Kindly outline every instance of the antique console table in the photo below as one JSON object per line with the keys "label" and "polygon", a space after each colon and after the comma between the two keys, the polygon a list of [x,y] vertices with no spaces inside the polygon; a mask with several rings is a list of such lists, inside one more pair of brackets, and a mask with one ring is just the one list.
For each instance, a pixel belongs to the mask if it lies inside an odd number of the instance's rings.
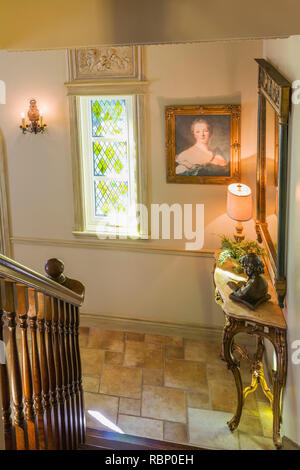
{"label": "antique console table", "polygon": [[[247,307],[229,299],[229,295],[232,291],[226,284],[230,281],[243,280],[244,276],[235,274],[231,267],[227,268],[216,265],[214,272],[214,280],[216,291],[216,301],[222,308],[225,315],[225,324],[223,332],[222,351],[222,359],[226,361],[228,367],[233,373],[237,390],[238,400],[236,412],[232,419],[227,424],[232,432],[239,426],[244,402],[248,395],[256,390],[259,384],[269,400],[273,411],[273,440],[276,448],[281,448],[280,432],[282,395],[286,380],[287,362],[286,323],[281,310],[277,304],[276,294],[270,281],[269,292],[271,296],[271,300],[261,305],[254,311]],[[262,361],[264,350],[263,338],[268,339],[272,344],[276,353],[277,363],[276,371],[273,371],[273,381],[272,392],[265,379]],[[246,333],[257,337],[257,349],[255,354],[251,356],[245,349],[234,342],[238,333]],[[243,386],[239,366],[239,362],[236,357],[237,354],[251,363],[252,383],[244,389]]]}

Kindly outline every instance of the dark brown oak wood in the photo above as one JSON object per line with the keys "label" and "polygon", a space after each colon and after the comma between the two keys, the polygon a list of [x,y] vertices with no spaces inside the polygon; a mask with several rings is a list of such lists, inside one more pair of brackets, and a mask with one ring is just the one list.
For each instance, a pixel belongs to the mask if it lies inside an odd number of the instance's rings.
{"label": "dark brown oak wood", "polygon": [[2,360],[0,364],[0,386],[2,401],[2,418],[4,426],[4,432],[5,450],[13,450],[14,446],[13,439],[13,433],[11,416],[10,397],[10,390],[8,374],[7,366],[6,361],[6,355],[4,339],[3,332],[4,320],[3,320],[5,301],[5,288],[4,281],[1,281],[0,286],[0,339],[2,351]]}
{"label": "dark brown oak wood", "polygon": [[29,309],[28,311],[29,325],[31,333],[32,353],[32,373],[33,379],[34,401],[34,407],[36,414],[38,441],[38,447],[41,451],[47,449],[44,414],[45,414],[42,397],[42,392],[41,377],[39,353],[37,338],[37,298],[36,291],[29,287],[28,292]]}
{"label": "dark brown oak wood", "polygon": [[57,396],[56,381],[56,375],[54,357],[53,347],[52,328],[52,300],[50,296],[45,296],[45,327],[47,339],[47,355],[49,371],[49,388],[51,408],[52,418],[52,431],[53,437],[56,442],[55,445],[55,449],[61,450],[61,429],[59,419]]}
{"label": "dark brown oak wood", "polygon": [[[84,287],[81,293],[78,293],[79,289],[75,291],[78,281],[74,281],[74,289],[71,288],[72,284],[64,286],[64,284],[58,281],[52,280],[51,276],[47,277],[40,274],[0,254],[0,276],[4,278],[13,280],[17,282],[33,288],[37,291],[42,292],[67,302],[69,302],[79,306],[83,303],[84,295]],[[64,265],[62,261],[56,260],[58,261]]]}
{"label": "dark brown oak wood", "polygon": [[49,373],[45,337],[45,297],[43,293],[38,292],[38,316],[37,320],[39,332],[40,348],[41,371],[42,385],[43,397],[45,412],[45,421],[47,440],[47,446],[49,450],[54,450],[56,447],[56,438],[53,427],[52,422],[51,403],[50,399],[49,382]]}
{"label": "dark brown oak wood", "polygon": [[76,417],[76,407],[75,403],[74,382],[74,369],[73,360],[71,352],[71,334],[70,311],[70,306],[67,302],[66,306],[65,327],[66,353],[67,361],[68,362],[69,380],[68,385],[70,398],[71,410],[71,418],[72,416],[71,424],[72,434],[73,448],[78,448],[78,442],[76,430],[76,426],[77,422]]}
{"label": "dark brown oak wood", "polygon": [[33,402],[33,393],[32,376],[29,352],[27,332],[28,324],[27,318],[28,304],[28,288],[22,285],[17,285],[17,311],[21,332],[21,347],[22,369],[22,379],[25,403],[25,415],[27,427],[28,446],[29,450],[35,450],[38,448],[36,432],[36,423]]}
{"label": "dark brown oak wood", "polygon": [[[84,286],[78,281],[67,278],[63,273],[64,266],[62,261],[53,258],[46,265],[47,278],[5,257],[0,254],[0,385],[4,430],[5,448],[9,450],[18,449],[43,450],[78,449],[80,443],[84,442],[85,430],[80,354],[78,338],[79,320],[78,308],[82,304],[84,296]],[[6,366],[4,335],[4,318],[7,318],[10,354],[10,368]],[[17,327],[20,327],[21,347],[18,351]],[[29,348],[28,325],[30,330],[31,348]],[[19,354],[21,359],[22,369],[21,373]],[[13,406],[11,411],[11,395]]]}
{"label": "dark brown oak wood", "polygon": [[78,377],[78,388],[80,399],[80,411],[81,415],[80,416],[81,438],[81,443],[85,443],[86,426],[85,411],[84,400],[84,396],[82,382],[82,370],[80,353],[79,338],[79,323],[80,325],[79,316],[79,311],[78,307],[75,307],[75,343],[77,354]]}
{"label": "dark brown oak wood", "polygon": [[16,336],[16,300],[15,283],[9,281],[5,281],[5,295],[6,299],[5,306],[5,310],[7,312],[9,334],[10,354],[10,373],[12,393],[14,413],[14,420],[13,422],[15,430],[16,444],[16,448],[20,450],[24,450],[27,448],[23,404],[22,381],[19,360],[18,350]]}
{"label": "dark brown oak wood", "polygon": [[81,433],[81,408],[79,388],[78,379],[78,359],[77,355],[75,331],[76,330],[75,323],[75,307],[72,305],[70,305],[70,332],[71,348],[71,352],[73,367],[73,383],[75,406],[76,411],[74,418],[74,425],[76,432],[76,441],[77,445],[82,442]]}
{"label": "dark brown oak wood", "polygon": [[62,369],[62,385],[65,402],[65,415],[66,431],[67,445],[67,449],[72,449],[73,447],[72,419],[71,412],[71,407],[69,389],[68,382],[69,384],[69,374],[68,363],[66,354],[65,337],[65,304],[63,301],[59,301],[59,330],[61,359]]}
{"label": "dark brown oak wood", "polygon": [[[48,260],[45,266],[45,270],[49,278],[67,288],[75,293],[82,299],[83,299],[85,291],[84,285],[79,281],[66,277],[64,273],[64,265],[63,261],[55,258]],[[78,305],[78,302],[71,301],[70,304]]]}
{"label": "dark brown oak wood", "polygon": [[53,301],[53,312],[52,327],[53,335],[54,357],[55,361],[56,381],[56,385],[58,404],[59,415],[60,437],[61,449],[67,449],[66,423],[65,414],[65,402],[63,390],[62,373],[62,362],[59,341],[60,343],[59,328],[59,301],[54,298]]}

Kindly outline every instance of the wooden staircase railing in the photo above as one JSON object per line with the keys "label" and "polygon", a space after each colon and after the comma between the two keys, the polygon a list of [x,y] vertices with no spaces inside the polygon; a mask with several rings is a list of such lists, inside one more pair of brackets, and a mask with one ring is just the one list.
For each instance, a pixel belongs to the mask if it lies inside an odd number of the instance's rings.
{"label": "wooden staircase railing", "polygon": [[47,276],[41,275],[5,257],[0,254],[0,389],[5,446],[7,450],[43,449],[55,450],[76,449],[85,442],[85,419],[79,344],[79,310],[84,298],[84,286],[78,281],[67,278],[63,273],[64,267],[63,262],[54,258],[47,262],[45,268]]}

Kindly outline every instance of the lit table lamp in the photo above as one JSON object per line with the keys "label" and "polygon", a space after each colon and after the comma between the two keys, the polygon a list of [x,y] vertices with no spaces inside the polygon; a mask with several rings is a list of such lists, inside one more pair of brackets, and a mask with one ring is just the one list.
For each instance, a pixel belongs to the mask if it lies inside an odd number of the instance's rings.
{"label": "lit table lamp", "polygon": [[228,216],[237,222],[235,230],[234,237],[237,242],[244,240],[245,236],[243,232],[243,227],[242,222],[249,221],[252,217],[252,198],[251,189],[247,186],[243,184],[239,183],[235,183],[228,186],[227,197],[227,212]]}

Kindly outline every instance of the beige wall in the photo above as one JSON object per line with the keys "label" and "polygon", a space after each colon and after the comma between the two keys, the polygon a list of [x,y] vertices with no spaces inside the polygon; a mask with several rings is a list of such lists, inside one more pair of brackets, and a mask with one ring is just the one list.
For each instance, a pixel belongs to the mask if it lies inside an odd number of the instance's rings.
{"label": "beige wall", "polygon": [[0,30],[0,49],[29,50],[49,49],[107,44],[120,44],[137,43],[142,44],[176,42],[207,41],[228,39],[277,37],[300,33],[299,17],[300,5],[298,0],[254,0],[250,2],[238,0],[215,0],[211,2],[204,0],[54,0],[47,2],[13,0],[9,2],[1,1]]}
{"label": "beige wall", "polygon": [[[300,301],[300,254],[299,249],[300,227],[299,219],[300,209],[300,136],[299,132],[300,120],[300,105],[294,105],[292,109],[292,115],[290,125],[290,156],[289,215],[288,238],[288,268],[287,281],[286,316],[288,327],[289,362],[288,369],[288,377],[284,405],[283,421],[284,427],[284,434],[294,441],[300,444],[300,401],[299,397],[300,381],[300,365],[293,365],[291,359],[293,350],[291,347],[293,341],[300,340],[300,313],[299,309]],[[265,41],[264,46],[264,56],[283,73],[291,82],[300,79],[300,64],[299,60],[300,44],[300,37],[299,36],[284,40],[273,40]]]}
{"label": "beige wall", "polygon": [[[0,74],[7,84],[7,105],[0,107],[0,124],[5,140],[9,179],[9,189],[13,237],[60,240],[66,243],[75,241],[72,233],[73,215],[72,184],[68,107],[64,82],[67,78],[66,51],[13,53],[0,52]],[[255,187],[255,171],[257,96],[257,69],[253,58],[262,54],[262,42],[251,42],[149,46],[145,50],[145,71],[150,83],[148,103],[148,125],[149,149],[147,156],[149,167],[150,193],[154,203],[205,203],[205,249],[219,248],[218,233],[232,233],[233,223],[226,215],[226,186],[166,184],[164,106],[170,104],[187,104],[242,103],[242,181]],[[68,246],[52,242],[40,244],[29,240],[29,244],[14,243],[14,251],[16,260],[41,271],[45,260],[50,257],[60,257],[65,261],[67,274],[80,279],[88,288],[83,312],[108,314],[159,321],[194,323],[213,326],[223,324],[222,314],[214,304],[211,274],[214,262],[212,258],[171,254],[107,250]],[[44,136],[23,136],[18,128],[21,112],[27,109],[27,100],[33,96],[37,97],[50,129]],[[172,248],[183,248],[183,241],[147,241],[150,246],[161,245]],[[255,237],[252,221],[246,224],[249,237]]]}

